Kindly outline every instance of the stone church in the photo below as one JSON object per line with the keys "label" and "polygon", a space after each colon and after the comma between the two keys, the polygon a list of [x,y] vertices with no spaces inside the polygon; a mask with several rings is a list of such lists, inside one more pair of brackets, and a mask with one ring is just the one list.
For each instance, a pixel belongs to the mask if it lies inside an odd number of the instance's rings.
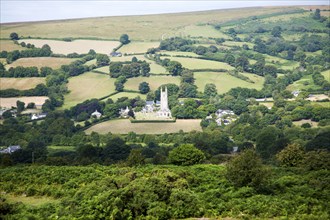
{"label": "stone church", "polygon": [[171,112],[168,106],[168,93],[167,88],[166,86],[164,91],[162,87],[161,89],[160,100],[160,109],[157,113],[158,117],[165,118],[172,118]]}

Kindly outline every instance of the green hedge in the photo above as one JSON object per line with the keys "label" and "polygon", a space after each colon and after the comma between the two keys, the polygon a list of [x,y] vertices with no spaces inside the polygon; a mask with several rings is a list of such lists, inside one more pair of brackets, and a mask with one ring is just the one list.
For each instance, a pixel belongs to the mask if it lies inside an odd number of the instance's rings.
{"label": "green hedge", "polygon": [[169,120],[139,120],[130,118],[131,123],[174,123],[176,122],[176,118]]}

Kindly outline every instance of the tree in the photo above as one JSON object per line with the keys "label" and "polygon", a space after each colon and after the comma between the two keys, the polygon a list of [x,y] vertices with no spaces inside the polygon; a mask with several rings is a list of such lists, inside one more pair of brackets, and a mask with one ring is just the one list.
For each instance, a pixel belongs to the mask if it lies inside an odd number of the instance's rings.
{"label": "tree", "polygon": [[132,149],[127,159],[127,162],[126,162],[128,166],[135,166],[144,165],[145,163],[145,158],[142,154],[142,150],[140,149]]}
{"label": "tree", "polygon": [[105,66],[109,64],[110,60],[108,56],[104,54],[97,54],[96,59],[97,66]]}
{"label": "tree", "polygon": [[204,88],[204,95],[207,97],[213,97],[217,95],[217,89],[215,85],[216,84],[211,83],[207,83]]}
{"label": "tree", "polygon": [[16,32],[12,32],[10,35],[10,39],[13,40],[19,40],[19,37],[17,33]]}
{"label": "tree", "polygon": [[121,74],[121,70],[123,66],[123,64],[119,62],[111,62],[109,68],[110,73],[110,77],[115,78],[119,77]]}
{"label": "tree", "polygon": [[271,34],[275,37],[281,37],[281,32],[282,30],[280,26],[276,26],[272,29]]}
{"label": "tree", "polygon": [[177,165],[180,165],[187,166],[199,163],[205,159],[205,156],[203,152],[195,147],[191,144],[184,144],[170,151],[169,154],[168,158],[170,163]]}
{"label": "tree", "polygon": [[17,100],[16,104],[17,108],[17,112],[20,113],[25,109],[25,103],[18,100]]}
{"label": "tree", "polygon": [[300,145],[296,144],[290,144],[276,155],[277,160],[279,161],[282,166],[289,167],[295,167],[301,164],[304,158],[304,156],[305,154],[303,149]]}
{"label": "tree", "polygon": [[120,37],[119,41],[123,44],[128,44],[130,42],[129,37],[127,34],[122,34]]}
{"label": "tree", "polygon": [[194,77],[194,73],[192,71],[188,70],[184,70],[182,71],[181,82],[184,83],[188,83],[193,84],[195,80]]}
{"label": "tree", "polygon": [[264,185],[270,172],[262,165],[262,162],[257,153],[252,149],[248,149],[236,156],[228,163],[227,168],[226,177],[235,187],[239,187],[250,186],[259,189]]}
{"label": "tree", "polygon": [[173,74],[171,75],[176,76],[181,75],[182,71],[183,71],[183,67],[182,67],[181,63],[180,63],[176,61],[171,61],[167,64],[169,65],[166,67],[170,74]]}
{"label": "tree", "polygon": [[241,56],[237,58],[235,62],[235,66],[238,67],[242,68],[242,71],[246,71],[248,69],[249,61],[247,57],[245,56]]}
{"label": "tree", "polygon": [[318,20],[320,20],[321,16],[320,13],[320,9],[316,9],[313,15],[313,19]]}
{"label": "tree", "polygon": [[139,90],[141,94],[147,94],[150,90],[149,84],[147,82],[143,82],[139,84]]}

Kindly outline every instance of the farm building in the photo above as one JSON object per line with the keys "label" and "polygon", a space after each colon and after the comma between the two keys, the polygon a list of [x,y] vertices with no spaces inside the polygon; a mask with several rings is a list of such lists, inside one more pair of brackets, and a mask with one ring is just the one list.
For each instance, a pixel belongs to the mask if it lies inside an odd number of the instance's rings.
{"label": "farm building", "polygon": [[94,111],[91,115],[91,117],[96,117],[98,120],[102,115],[102,114],[96,110],[95,109],[95,113]]}
{"label": "farm building", "polygon": [[0,151],[1,154],[10,154],[21,149],[20,145],[14,145],[10,146],[7,148]]}

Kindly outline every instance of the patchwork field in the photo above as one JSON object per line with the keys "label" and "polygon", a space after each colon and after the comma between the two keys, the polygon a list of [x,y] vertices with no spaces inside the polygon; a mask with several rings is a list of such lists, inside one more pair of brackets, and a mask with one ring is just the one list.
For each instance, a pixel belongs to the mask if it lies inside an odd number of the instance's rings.
{"label": "patchwork field", "polygon": [[21,45],[13,44],[15,43],[11,40],[0,40],[0,52],[3,51],[8,51],[6,52],[17,50],[23,50],[26,48],[19,46]]}
{"label": "patchwork field", "polygon": [[254,44],[249,42],[245,42],[229,41],[224,41],[226,42],[222,43],[222,45],[229,46],[229,47],[236,46],[242,47],[244,44],[249,46],[250,49],[252,49],[254,45]]}
{"label": "patchwork field", "polygon": [[178,85],[180,84],[180,79],[179,77],[167,76],[151,76],[149,77],[137,77],[128,79],[126,83],[124,84],[125,88],[126,89],[130,90],[139,91],[139,89],[138,88],[140,83],[145,82],[149,83],[150,90],[154,90],[158,89],[158,87],[164,84],[171,83]]}
{"label": "patchwork field", "polygon": [[264,54],[266,63],[277,66],[279,68],[286,70],[291,70],[295,68],[299,67],[299,63],[295,61],[289,61],[285,59],[283,59],[279,57],[272,56]]}
{"label": "patchwork field", "polygon": [[9,89],[13,88],[11,89],[25,90],[34,88],[36,85],[45,83],[45,78],[39,77],[31,77],[29,78],[0,78],[0,89],[2,90]]}
{"label": "patchwork field", "polygon": [[89,72],[83,74],[69,79],[68,88],[71,92],[65,96],[65,101],[63,107],[63,109],[71,107],[88,99],[95,98],[100,98],[104,96],[108,95],[114,92],[115,90],[114,82],[115,80],[106,75]]}
{"label": "patchwork field", "polygon": [[130,43],[126,45],[125,45],[118,50],[120,52],[128,54],[139,53],[145,53],[150,48],[155,48],[159,46],[160,42],[134,42],[134,41]]}
{"label": "patchwork field", "polygon": [[90,49],[94,50],[98,53],[108,54],[116,47],[120,45],[120,41],[113,41],[91,40],[75,40],[71,42],[67,42],[58,40],[52,40],[30,39],[23,39],[25,40],[20,40],[20,42],[30,43],[35,45],[37,47],[41,47],[46,44],[48,44],[53,52],[54,53],[67,55],[67,54],[76,52],[76,53],[80,54],[84,53],[88,53]]}
{"label": "patchwork field", "polygon": [[24,102],[26,104],[33,102],[37,105],[35,106],[40,109],[41,107],[48,98],[47,96],[33,96],[29,97],[20,97],[4,98],[0,98],[0,107],[7,108],[11,108],[12,106],[16,107],[16,104],[17,100]]}
{"label": "patchwork field", "polygon": [[234,69],[233,67],[226,63],[214,61],[198,59],[191,58],[175,57],[171,57],[170,60],[177,61],[181,63],[183,67],[190,69],[223,69],[230,70]]}
{"label": "patchwork field", "polygon": [[288,7],[284,8],[276,7],[261,7],[257,8],[251,8],[223,10],[216,10],[200,12],[187,13],[154,15],[136,16],[122,16],[78,19],[55,21],[33,22],[27,22],[23,25],[15,23],[13,24],[1,24],[0,38],[8,38],[11,32],[16,32],[23,36],[50,38],[62,38],[70,36],[76,38],[83,37],[90,38],[113,39],[119,39],[121,34],[126,33],[134,40],[160,40],[165,33],[168,36],[177,36],[179,28],[200,23],[211,23],[228,21],[233,19],[237,19],[250,16],[257,16],[263,14],[267,14],[291,9],[297,7]]}
{"label": "patchwork field", "polygon": [[91,127],[85,131],[89,135],[92,131],[102,134],[106,134],[110,132],[114,134],[126,134],[130,132],[134,132],[138,134],[154,134],[175,133],[181,130],[185,132],[189,132],[194,130],[198,131],[202,131],[200,124],[201,120],[199,119],[182,120],[178,120],[174,123],[132,123],[127,119],[120,120],[112,120],[97,124]]}
{"label": "patchwork field", "polygon": [[146,99],[146,95],[145,94],[137,93],[139,92],[134,93],[132,92],[121,92],[119,93],[118,93],[114,95],[109,97],[110,98],[114,101],[117,101],[117,99],[123,97],[127,97],[131,99],[138,97],[136,96],[142,97],[140,98],[144,100]]}
{"label": "patchwork field", "polygon": [[227,73],[221,72],[196,72],[195,71],[194,76],[196,80],[195,84],[197,85],[199,91],[203,92],[204,88],[207,83],[214,83],[216,86],[219,94],[222,94],[228,91],[232,88],[238,87],[249,88],[253,88],[258,90],[262,88],[263,80],[260,78],[254,78],[254,76],[250,76],[252,80],[254,79],[258,79],[256,83],[250,83],[237,78],[232,76]]}
{"label": "patchwork field", "polygon": [[11,67],[23,66],[24,67],[30,67],[35,66],[39,68],[39,69],[42,67],[50,67],[54,69],[58,69],[59,68],[63,65],[66,65],[71,63],[77,59],[66,58],[48,57],[34,57],[32,58],[21,58],[17,60],[10,64],[6,65],[6,69],[8,69]]}
{"label": "patchwork field", "polygon": [[109,74],[109,66],[105,66],[101,67],[93,70],[101,72],[108,74]]}

